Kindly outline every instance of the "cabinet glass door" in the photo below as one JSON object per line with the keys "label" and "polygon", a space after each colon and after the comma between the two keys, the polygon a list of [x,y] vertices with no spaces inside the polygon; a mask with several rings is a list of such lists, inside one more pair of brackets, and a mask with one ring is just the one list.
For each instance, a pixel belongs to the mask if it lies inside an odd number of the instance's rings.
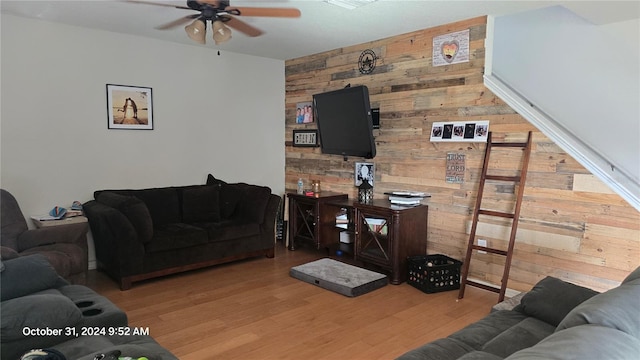
{"label": "cabinet glass door", "polygon": [[359,222],[360,227],[359,231],[360,235],[360,240],[358,244],[358,256],[368,259],[375,260],[380,263],[387,264],[391,261],[389,228],[390,226],[389,219],[385,217],[367,214],[361,212]]}
{"label": "cabinet glass door", "polygon": [[295,217],[296,215],[295,224],[296,224],[294,236],[299,237],[304,239],[308,239],[315,240],[315,219],[314,208],[313,204],[308,204],[300,202],[295,202]]}

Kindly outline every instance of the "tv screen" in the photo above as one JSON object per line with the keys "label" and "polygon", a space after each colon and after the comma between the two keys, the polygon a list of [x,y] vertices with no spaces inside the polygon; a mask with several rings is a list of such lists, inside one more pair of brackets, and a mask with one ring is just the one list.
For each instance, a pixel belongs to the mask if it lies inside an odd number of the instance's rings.
{"label": "tv screen", "polygon": [[313,95],[313,101],[318,126],[321,148],[323,153],[347,156],[354,156],[368,158],[375,158],[376,150],[373,134],[372,115],[370,106],[368,88],[364,86],[355,86],[329,92]]}

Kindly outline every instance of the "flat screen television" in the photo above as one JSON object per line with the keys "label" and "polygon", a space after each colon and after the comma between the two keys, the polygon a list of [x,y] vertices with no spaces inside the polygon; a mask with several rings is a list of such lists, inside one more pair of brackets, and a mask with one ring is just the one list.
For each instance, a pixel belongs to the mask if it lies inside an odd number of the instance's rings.
{"label": "flat screen television", "polygon": [[364,86],[355,86],[314,95],[313,102],[318,126],[321,149],[322,153],[341,155],[345,157],[354,156],[370,159],[375,157],[376,151],[375,141],[373,135],[372,114],[370,106],[368,88]]}

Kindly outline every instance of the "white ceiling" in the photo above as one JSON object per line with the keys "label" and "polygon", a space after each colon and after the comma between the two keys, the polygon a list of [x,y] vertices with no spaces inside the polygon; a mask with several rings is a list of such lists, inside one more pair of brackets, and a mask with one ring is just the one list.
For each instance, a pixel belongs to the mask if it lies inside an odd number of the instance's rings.
{"label": "white ceiling", "polygon": [[[322,0],[307,0],[251,1],[231,0],[231,6],[280,7],[294,7],[300,9],[302,14],[300,18],[274,18],[240,17],[246,22],[264,31],[263,36],[252,38],[236,31],[229,42],[216,46],[208,33],[206,45],[196,44],[187,37],[182,26],[167,30],[158,30],[153,28],[196,12],[170,7],[131,3],[116,0],[104,1],[11,1],[1,0],[0,5],[2,13],[85,27],[185,44],[270,58],[285,60],[380,39],[400,34],[484,15],[501,15],[561,4],[596,24],[604,24],[640,18],[640,4],[637,0],[625,1],[482,1],[382,0],[351,11],[329,4]],[[157,1],[185,7],[186,1]]]}

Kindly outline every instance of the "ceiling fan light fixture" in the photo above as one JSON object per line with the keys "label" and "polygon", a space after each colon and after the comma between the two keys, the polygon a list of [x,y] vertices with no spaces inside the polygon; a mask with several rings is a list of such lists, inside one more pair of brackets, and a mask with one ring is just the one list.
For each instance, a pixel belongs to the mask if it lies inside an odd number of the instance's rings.
{"label": "ceiling fan light fixture", "polygon": [[216,44],[217,45],[225,42],[231,39],[231,31],[223,22],[219,20],[212,21],[213,34],[213,38]]}
{"label": "ceiling fan light fixture", "polygon": [[329,4],[334,5],[350,10],[356,9],[357,8],[371,3],[376,1],[378,0],[324,0]]}
{"label": "ceiling fan light fixture", "polygon": [[190,24],[185,27],[185,30],[190,39],[198,43],[202,44],[206,43],[205,37],[206,33],[206,22],[201,19],[196,19]]}

